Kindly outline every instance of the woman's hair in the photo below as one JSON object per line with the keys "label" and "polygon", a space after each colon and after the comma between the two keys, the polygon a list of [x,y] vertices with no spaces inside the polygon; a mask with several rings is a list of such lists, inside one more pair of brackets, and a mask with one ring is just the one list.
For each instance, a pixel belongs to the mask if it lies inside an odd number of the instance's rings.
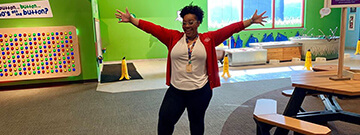
{"label": "woman's hair", "polygon": [[204,14],[203,10],[201,8],[197,6],[189,5],[190,6],[185,6],[181,11],[180,15],[183,19],[185,15],[190,14],[194,14],[196,16],[198,21],[200,21],[201,24],[203,19]]}

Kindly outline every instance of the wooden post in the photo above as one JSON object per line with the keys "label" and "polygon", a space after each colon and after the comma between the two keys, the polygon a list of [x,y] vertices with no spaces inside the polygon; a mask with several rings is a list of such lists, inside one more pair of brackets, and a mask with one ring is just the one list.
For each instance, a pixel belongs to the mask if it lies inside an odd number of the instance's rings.
{"label": "wooden post", "polygon": [[344,57],[345,41],[346,27],[347,13],[347,9],[346,7],[342,7],[341,21],[340,34],[340,44],[339,49],[338,66],[338,73],[337,77],[330,77],[331,80],[348,80],[351,78],[347,78],[343,77],[343,71]]}

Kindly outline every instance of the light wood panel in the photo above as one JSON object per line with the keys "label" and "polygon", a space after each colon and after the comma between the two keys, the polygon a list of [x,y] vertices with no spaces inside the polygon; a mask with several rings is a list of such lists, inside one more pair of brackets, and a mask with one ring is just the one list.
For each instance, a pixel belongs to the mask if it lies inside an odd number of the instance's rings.
{"label": "light wood panel", "polygon": [[330,80],[329,77],[333,77],[337,75],[337,71],[324,71],[320,72],[310,72],[295,74],[291,76],[292,86],[297,87],[310,89],[325,92],[339,94],[350,96],[360,96],[360,81],[348,80],[342,80],[338,81]]}
{"label": "light wood panel", "polygon": [[300,133],[308,135],[326,135],[330,134],[331,130],[327,127],[313,123],[308,122],[297,119],[290,117],[285,116],[278,114],[264,114],[262,115],[254,115],[254,118],[261,122],[268,123],[271,125],[275,125],[275,126],[287,129]]}

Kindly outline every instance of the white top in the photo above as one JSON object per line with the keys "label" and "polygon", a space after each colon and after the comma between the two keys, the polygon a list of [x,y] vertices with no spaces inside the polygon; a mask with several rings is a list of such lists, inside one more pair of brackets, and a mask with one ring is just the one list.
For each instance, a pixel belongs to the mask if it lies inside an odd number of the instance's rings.
{"label": "white top", "polygon": [[186,66],[188,63],[188,46],[186,42],[186,37],[184,33],[184,35],[176,44],[173,48],[170,55],[171,59],[171,79],[170,83],[176,88],[182,90],[195,90],[201,88],[208,82],[208,78],[206,66],[206,61],[207,57],[205,48],[203,44],[198,37],[197,39],[192,52],[191,57],[192,72],[190,72],[190,73],[186,71]]}

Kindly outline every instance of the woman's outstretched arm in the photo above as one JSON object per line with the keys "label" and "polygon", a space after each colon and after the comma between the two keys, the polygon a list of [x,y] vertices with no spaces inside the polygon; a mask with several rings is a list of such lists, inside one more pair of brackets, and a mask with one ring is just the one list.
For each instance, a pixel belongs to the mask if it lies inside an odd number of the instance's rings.
{"label": "woman's outstretched arm", "polygon": [[117,9],[116,11],[119,13],[115,13],[117,19],[118,17],[119,21],[118,23],[124,22],[127,23],[131,23],[135,26],[138,27],[139,23],[139,19],[133,17],[129,12],[127,8],[126,7],[126,11],[125,13]]}

